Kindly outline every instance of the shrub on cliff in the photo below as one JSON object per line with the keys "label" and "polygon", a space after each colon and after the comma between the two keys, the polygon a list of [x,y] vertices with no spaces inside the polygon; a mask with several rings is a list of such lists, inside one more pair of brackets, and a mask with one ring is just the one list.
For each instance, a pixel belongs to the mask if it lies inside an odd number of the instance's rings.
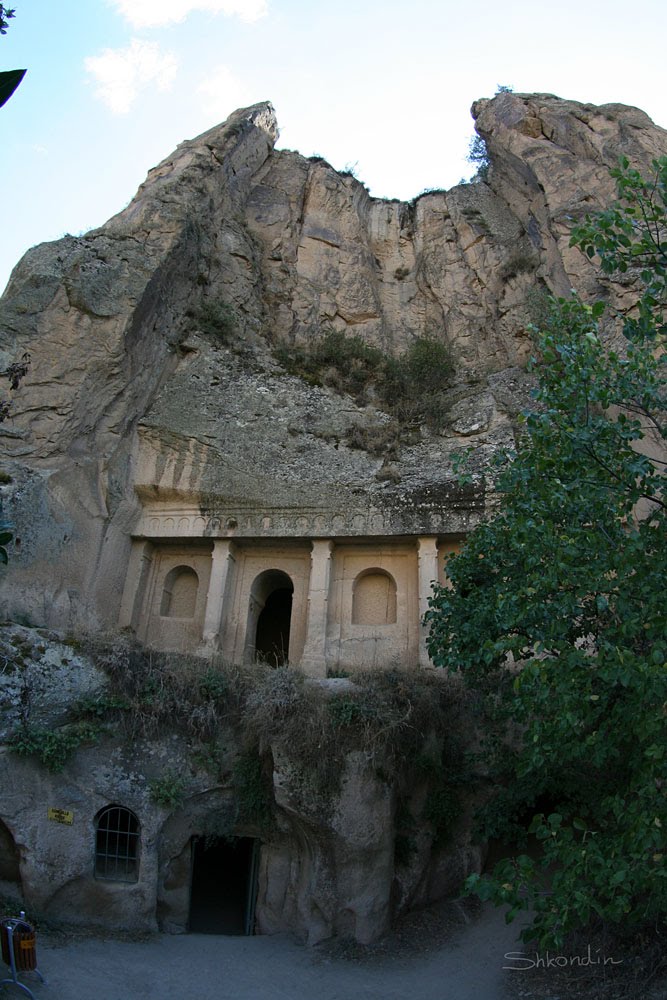
{"label": "shrub on cliff", "polygon": [[449,346],[431,335],[416,337],[405,351],[395,357],[365,342],[361,337],[329,329],[322,337],[303,345],[277,346],[273,355],[292,374],[297,375],[314,385],[327,385],[339,392],[350,393],[361,406],[374,398],[379,406],[395,418],[402,427],[426,424],[433,431],[441,430],[448,410],[446,391],[454,373],[454,366]]}

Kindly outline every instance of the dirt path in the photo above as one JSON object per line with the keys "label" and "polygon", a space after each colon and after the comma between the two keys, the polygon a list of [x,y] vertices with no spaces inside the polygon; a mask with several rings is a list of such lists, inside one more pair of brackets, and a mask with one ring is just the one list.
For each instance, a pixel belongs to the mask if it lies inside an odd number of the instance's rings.
{"label": "dirt path", "polygon": [[[454,933],[445,943],[426,954],[399,958],[384,954],[350,958],[333,957],[325,950],[309,949],[284,936],[260,937],[222,937],[206,935],[171,936],[161,935],[144,942],[90,939],[61,943],[42,934],[38,942],[39,967],[49,982],[43,987],[31,974],[25,980],[38,1000],[298,1000],[502,1000],[506,972],[502,971],[504,952],[516,949],[517,926],[506,926],[501,912],[486,908],[478,919]],[[6,997],[27,996],[12,986],[6,990]]]}

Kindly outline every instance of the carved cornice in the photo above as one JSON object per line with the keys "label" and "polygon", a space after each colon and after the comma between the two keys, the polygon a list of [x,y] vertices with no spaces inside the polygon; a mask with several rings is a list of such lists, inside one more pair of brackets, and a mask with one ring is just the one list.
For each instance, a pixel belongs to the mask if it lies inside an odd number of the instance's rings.
{"label": "carved cornice", "polygon": [[470,510],[417,507],[413,508],[385,509],[369,505],[365,510],[355,509],[337,512],[315,508],[286,509],[282,507],[254,509],[238,506],[219,509],[213,514],[203,513],[200,508],[156,505],[146,506],[133,534],[140,537],[169,539],[192,538],[282,538],[435,535],[467,533],[479,519],[479,514]]}

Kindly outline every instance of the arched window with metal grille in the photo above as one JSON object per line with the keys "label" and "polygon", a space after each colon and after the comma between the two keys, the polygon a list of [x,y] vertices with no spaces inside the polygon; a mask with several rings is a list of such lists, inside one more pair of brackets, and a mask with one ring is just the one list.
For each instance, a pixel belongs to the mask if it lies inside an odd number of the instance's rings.
{"label": "arched window with metal grille", "polygon": [[110,805],[101,810],[96,817],[96,834],[94,875],[99,879],[126,882],[134,882],[138,881],[140,837],[140,824],[135,814],[126,808],[115,805]]}

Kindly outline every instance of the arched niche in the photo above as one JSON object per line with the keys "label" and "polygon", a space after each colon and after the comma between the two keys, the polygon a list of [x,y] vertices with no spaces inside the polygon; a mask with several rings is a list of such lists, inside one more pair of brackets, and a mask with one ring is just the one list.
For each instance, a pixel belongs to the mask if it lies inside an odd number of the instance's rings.
{"label": "arched niche", "polygon": [[181,565],[170,570],[165,578],[160,605],[160,613],[161,617],[180,618],[193,618],[195,614],[199,585],[199,578],[196,572],[191,566]]}
{"label": "arched niche", "polygon": [[352,625],[382,625],[395,623],[397,614],[397,587],[394,578],[387,572],[378,568],[370,568],[359,574],[354,581],[353,585],[352,608]]}
{"label": "arched niche", "polygon": [[285,665],[289,660],[289,647],[294,586],[288,574],[280,570],[270,569],[259,574],[253,582],[250,593],[246,639],[246,661],[263,661],[275,666]]}

